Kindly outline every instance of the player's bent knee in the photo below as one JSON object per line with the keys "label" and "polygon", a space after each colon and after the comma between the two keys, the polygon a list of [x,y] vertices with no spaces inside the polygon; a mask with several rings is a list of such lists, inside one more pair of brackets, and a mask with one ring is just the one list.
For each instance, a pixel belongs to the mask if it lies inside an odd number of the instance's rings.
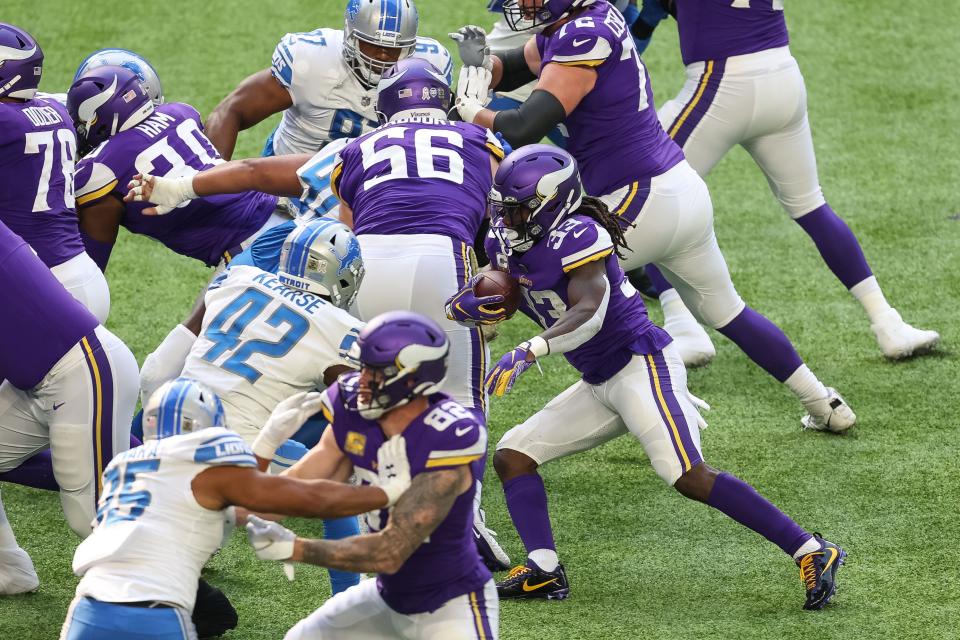
{"label": "player's bent knee", "polygon": [[673,486],[682,495],[690,499],[696,500],[700,502],[707,502],[715,479],[719,473],[704,463],[700,462],[684,473],[677,479]]}
{"label": "player's bent knee", "polygon": [[78,491],[61,491],[60,495],[63,512],[70,528],[83,540],[92,533],[92,523],[96,515],[95,502],[92,485]]}
{"label": "player's bent knee", "polygon": [[794,221],[817,209],[826,203],[822,192],[819,188],[815,191],[801,196],[792,196],[781,193],[777,194],[777,198],[783,208]]}
{"label": "player's bent knee", "polygon": [[506,481],[518,476],[527,474],[534,473],[539,465],[531,458],[522,452],[507,448],[500,448],[498,443],[498,448],[494,455],[493,462],[494,467],[501,481]]}

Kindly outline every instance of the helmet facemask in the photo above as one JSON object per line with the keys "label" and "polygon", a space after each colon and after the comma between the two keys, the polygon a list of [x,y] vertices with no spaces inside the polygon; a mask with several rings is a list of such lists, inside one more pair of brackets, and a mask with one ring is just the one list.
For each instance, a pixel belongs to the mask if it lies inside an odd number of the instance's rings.
{"label": "helmet facemask", "polygon": [[[408,57],[413,53],[416,44],[415,40],[407,43],[400,42],[399,34],[394,34],[397,40],[393,43],[385,37],[380,40],[374,40],[363,35],[348,25],[345,31],[345,36],[343,48],[343,54],[351,69],[363,85],[368,88],[372,88],[376,86],[385,72],[399,61]],[[374,53],[385,52],[384,60],[364,52],[364,48]]]}
{"label": "helmet facemask", "polygon": [[512,31],[519,32],[542,28],[555,20],[550,11],[544,7],[546,0],[527,0],[529,4],[525,9],[523,0],[506,0],[503,4],[503,14],[505,20]]}

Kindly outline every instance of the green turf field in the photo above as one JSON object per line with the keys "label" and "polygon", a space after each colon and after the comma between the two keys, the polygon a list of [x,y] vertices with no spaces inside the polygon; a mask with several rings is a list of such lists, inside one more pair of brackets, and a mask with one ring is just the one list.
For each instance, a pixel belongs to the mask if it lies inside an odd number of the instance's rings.
{"label": "green turf field", "polygon": [[[794,398],[716,333],[718,356],[709,368],[690,373],[690,389],[713,405],[702,440],[707,461],[745,478],[807,528],[820,531],[850,552],[834,604],[819,614],[802,611],[803,590],[793,563],[773,546],[703,505],[685,501],[656,478],[637,443],[626,438],[544,469],[559,551],[573,585],[569,601],[506,603],[501,612],[502,639],[614,638],[689,639],[960,638],[960,490],[958,445],[960,253],[960,79],[958,75],[960,2],[907,3],[891,0],[787,1],[792,47],[806,78],[822,182],[830,203],[856,232],[886,293],[909,322],[941,331],[944,346],[933,356],[892,364],[881,357],[859,306],[827,270],[804,233],[785,217],[748,155],[737,149],[710,176],[718,236],[739,289],[750,303],[782,326],[823,382],[839,388],[859,416],[859,425],[845,437],[800,432],[801,409]],[[31,30],[47,53],[42,90],[64,91],[85,54],[108,45],[134,49],[152,60],[161,75],[168,100],[190,102],[206,115],[243,77],[269,65],[273,47],[284,33],[342,24],[341,0],[126,3],[5,0],[0,18]],[[148,240],[122,234],[108,271],[113,303],[109,326],[143,359],[187,310],[210,272]],[[39,594],[0,599],[0,639],[55,639],[77,582],[69,567],[77,541],[63,520],[56,495],[3,485],[4,504],[22,546],[32,555],[41,579]],[[296,583],[287,583],[278,566],[258,563],[238,533],[204,574],[230,596],[240,613],[240,626],[228,638],[277,638],[328,597],[326,572],[301,566]],[[512,395],[493,404],[490,443],[575,380],[574,371],[557,357],[546,360],[543,379],[530,371]],[[659,103],[675,94],[684,80],[673,24],[664,24],[645,56]],[[489,24],[483,1],[420,0],[421,33],[439,38],[463,23]],[[491,468],[484,499],[490,525],[517,561],[524,553],[504,507],[500,485]],[[275,119],[241,136],[235,157],[257,154]],[[504,327],[494,358],[530,333],[532,324],[517,319]],[[320,533],[318,525],[296,520],[296,531]]]}

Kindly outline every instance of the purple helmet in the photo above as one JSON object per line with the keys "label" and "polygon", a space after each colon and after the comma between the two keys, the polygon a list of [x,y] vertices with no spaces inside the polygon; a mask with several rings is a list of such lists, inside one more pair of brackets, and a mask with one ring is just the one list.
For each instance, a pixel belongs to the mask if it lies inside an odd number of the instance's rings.
{"label": "purple helmet", "polygon": [[153,112],[154,106],[146,90],[135,73],[124,67],[107,65],[93,69],[75,81],[68,91],[67,108],[76,126],[79,144],[84,148],[89,149],[97,146],[112,136],[138,124]]}
{"label": "purple helmet", "polygon": [[371,320],[360,332],[349,354],[361,364],[362,370],[373,370],[379,379],[370,379],[370,398],[362,398],[359,394],[359,379],[363,372],[340,377],[341,391],[345,401],[352,397],[357,397],[357,409],[364,418],[377,419],[390,410],[405,404],[415,397],[436,393],[446,378],[449,348],[449,342],[443,329],[434,321],[418,313],[407,311],[395,311],[382,314]]}
{"label": "purple helmet", "polygon": [[563,219],[578,209],[582,201],[583,189],[576,161],[569,153],[554,145],[534,144],[525,146],[507,156],[497,170],[488,197],[492,230],[508,255],[513,251],[525,252],[536,242],[547,236]]}
{"label": "purple helmet", "polygon": [[44,56],[41,48],[34,38],[24,30],[9,24],[0,22],[0,97],[16,98],[29,100],[34,97],[41,79]]}
{"label": "purple helmet", "polygon": [[570,11],[576,8],[594,4],[597,0],[504,0],[502,7],[505,20],[513,31],[525,31],[537,28],[542,28],[560,19]]}
{"label": "purple helmet", "polygon": [[417,113],[429,110],[438,110],[446,114],[450,107],[451,99],[451,91],[448,83],[441,71],[427,61],[419,58],[407,58],[400,61],[384,73],[378,85],[377,110],[381,122],[385,122],[399,112],[412,111],[412,115],[426,115]]}

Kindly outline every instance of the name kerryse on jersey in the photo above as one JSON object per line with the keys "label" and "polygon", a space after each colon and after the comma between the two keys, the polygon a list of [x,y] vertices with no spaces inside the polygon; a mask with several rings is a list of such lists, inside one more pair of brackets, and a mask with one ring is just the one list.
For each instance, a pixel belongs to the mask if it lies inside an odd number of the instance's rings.
{"label": "name kerryse on jersey", "polygon": [[597,73],[596,84],[564,122],[570,134],[567,149],[577,160],[586,192],[596,196],[606,195],[627,184],[664,173],[683,159],[683,153],[664,132],[658,121],[648,74],[638,54],[622,15],[606,1],[587,6],[574,20],[535,38],[541,57],[541,69],[549,64],[593,68]]}
{"label": "name kerryse on jersey", "polygon": [[[272,60],[271,73],[277,81],[289,91],[293,104],[283,114],[282,120],[273,136],[273,152],[278,155],[297,153],[315,154],[326,142],[341,138],[355,138],[375,128],[378,124],[375,108],[376,100],[376,88],[367,88],[361,84],[344,59],[342,54],[343,30],[322,28],[306,33],[292,33],[285,35],[275,49]],[[413,55],[428,61],[440,70],[451,83],[453,63],[449,52],[434,39],[419,37]]]}
{"label": "name kerryse on jersey", "polygon": [[491,155],[498,161],[504,157],[503,147],[488,129],[473,124],[420,117],[393,121],[352,142],[341,151],[339,161],[334,167],[331,182],[334,194],[353,209],[354,230],[356,234],[439,234],[472,244],[486,211],[486,196],[492,183]]}
{"label": "name kerryse on jersey", "polygon": [[[413,419],[403,433],[412,476],[468,465],[473,479],[469,490],[458,496],[447,516],[424,543],[419,546],[395,574],[377,576],[379,590],[386,603],[395,611],[408,615],[436,610],[452,598],[481,589],[491,576],[479,557],[473,535],[473,504],[476,482],[482,478],[487,448],[487,430],[472,413],[444,394],[439,393],[429,397],[430,405],[423,414]],[[376,421],[364,419],[356,410],[356,390],[359,373],[340,377],[346,393],[341,390],[341,384],[332,385],[324,394],[323,413],[330,422],[337,444],[352,462],[356,476],[362,484],[378,484],[377,452],[384,439],[383,431]],[[367,525],[371,532],[378,532],[388,525],[390,514],[389,509],[366,514]]]}
{"label": "name kerryse on jersey", "polygon": [[[193,107],[179,102],[157,106],[153,114],[136,126],[109,138],[79,163],[76,176],[77,200],[79,205],[86,206],[108,197],[121,199],[127,194],[127,185],[134,174],[144,173],[171,178],[186,176],[220,164],[223,160],[203,133],[199,115]],[[214,267],[231,251],[259,230],[276,208],[277,197],[251,191],[238,194],[206,196],[183,203],[168,214],[161,216],[145,216],[142,212],[150,203],[126,202],[121,224],[131,232],[152,237],[176,252],[199,260]]]}
{"label": "name kerryse on jersey", "polygon": [[676,0],[676,13],[682,58],[685,65],[708,60],[722,60],[732,56],[742,55],[787,46],[789,39],[784,16],[784,0]]}
{"label": "name kerryse on jersey", "polygon": [[65,108],[55,100],[37,98],[28,101],[0,103],[0,220],[31,245],[45,265],[52,268],[84,252],[76,218],[73,183],[77,144],[73,124]]}
{"label": "name kerryse on jersey", "polygon": [[601,327],[598,333],[582,345],[563,354],[589,384],[601,384],[622,369],[634,355],[656,353],[672,341],[669,334],[649,320],[646,309],[639,294],[626,277],[614,252],[614,246],[608,232],[590,218],[577,215],[564,220],[546,239],[534,244],[527,252],[505,255],[499,242],[491,233],[486,240],[486,251],[493,264],[509,272],[520,283],[523,293],[520,310],[544,329],[553,325],[570,306],[568,272],[592,261],[604,260],[610,290]]}

